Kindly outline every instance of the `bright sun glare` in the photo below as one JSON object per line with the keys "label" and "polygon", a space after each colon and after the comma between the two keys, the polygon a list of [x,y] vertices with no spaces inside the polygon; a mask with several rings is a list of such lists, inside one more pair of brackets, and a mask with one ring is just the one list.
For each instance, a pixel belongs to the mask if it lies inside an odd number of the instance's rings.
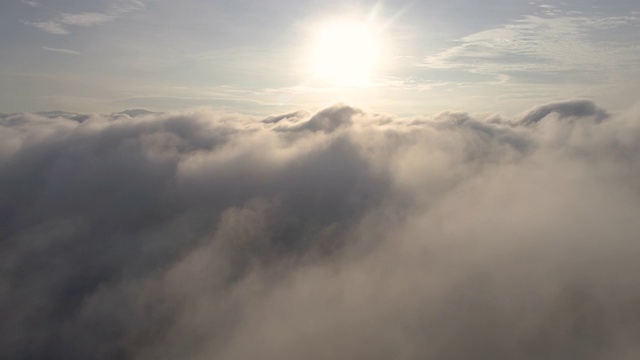
{"label": "bright sun glare", "polygon": [[345,22],[333,22],[320,25],[316,31],[311,61],[313,75],[316,80],[327,82],[333,86],[348,87],[362,87],[371,85],[373,73],[379,56],[379,46],[374,32],[367,23]]}

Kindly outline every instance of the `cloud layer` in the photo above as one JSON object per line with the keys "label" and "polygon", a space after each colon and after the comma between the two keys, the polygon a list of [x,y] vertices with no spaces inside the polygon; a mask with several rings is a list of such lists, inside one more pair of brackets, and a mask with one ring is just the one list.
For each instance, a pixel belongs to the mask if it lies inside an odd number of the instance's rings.
{"label": "cloud layer", "polygon": [[339,105],[312,114],[302,111],[261,119],[245,115],[198,112],[128,115],[17,114],[0,116],[0,349],[1,358],[128,359],[591,359],[636,359],[640,332],[639,224],[640,202],[640,124],[637,111],[611,115],[591,102],[570,101],[544,105],[511,119],[462,113],[443,113],[416,119],[400,119]]}

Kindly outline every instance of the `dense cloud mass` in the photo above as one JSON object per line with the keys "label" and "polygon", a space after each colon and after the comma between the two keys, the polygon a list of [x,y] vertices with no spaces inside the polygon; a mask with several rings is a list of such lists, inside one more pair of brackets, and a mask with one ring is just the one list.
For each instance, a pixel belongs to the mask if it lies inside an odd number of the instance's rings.
{"label": "dense cloud mass", "polygon": [[146,113],[80,116],[61,113],[2,115],[0,124],[0,358],[5,359],[452,359],[637,359],[640,355],[640,117],[637,109],[614,115],[585,100],[543,105],[510,119],[453,112],[408,119],[368,113],[342,104],[311,114],[304,111],[266,118],[201,111],[167,114]]}

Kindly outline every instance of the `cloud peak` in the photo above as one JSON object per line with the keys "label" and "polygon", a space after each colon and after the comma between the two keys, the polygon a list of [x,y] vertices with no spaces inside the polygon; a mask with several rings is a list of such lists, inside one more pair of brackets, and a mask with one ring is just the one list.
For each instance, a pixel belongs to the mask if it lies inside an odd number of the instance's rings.
{"label": "cloud peak", "polygon": [[524,125],[530,125],[538,122],[553,113],[557,114],[559,117],[566,118],[570,117],[575,118],[591,118],[596,122],[601,122],[610,116],[605,110],[598,107],[596,105],[593,101],[587,100],[570,100],[568,101],[556,102],[543,105],[534,108],[521,115],[519,119],[519,122]]}

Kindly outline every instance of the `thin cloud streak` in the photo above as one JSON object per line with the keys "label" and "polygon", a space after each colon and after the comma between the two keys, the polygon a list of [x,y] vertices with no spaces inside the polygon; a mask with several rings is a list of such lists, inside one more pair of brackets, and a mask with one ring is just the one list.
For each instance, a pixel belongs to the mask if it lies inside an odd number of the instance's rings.
{"label": "thin cloud streak", "polygon": [[68,27],[90,27],[103,24],[114,21],[119,17],[126,13],[143,9],[145,6],[144,2],[133,0],[123,0],[112,4],[107,11],[103,13],[97,12],[63,13],[51,20],[39,22],[29,21],[23,21],[24,24],[32,26],[53,34],[66,35],[71,33]]}
{"label": "thin cloud streak", "polygon": [[37,7],[41,6],[41,4],[37,2],[33,1],[22,0],[23,3],[28,5],[32,7]]}
{"label": "thin cloud streak", "polygon": [[501,26],[465,36],[459,40],[460,44],[442,51],[426,58],[422,66],[434,69],[461,69],[476,73],[487,74],[506,78],[516,82],[523,81],[512,75],[517,72],[537,74],[571,72],[574,80],[578,76],[593,76],[593,71],[602,74],[602,80],[608,80],[607,74],[620,67],[626,68],[632,64],[638,65],[637,55],[638,45],[630,47],[623,42],[596,40],[598,34],[614,28],[621,29],[625,27],[632,29],[640,29],[640,18],[636,16],[608,16],[565,13],[545,6],[547,10],[544,15],[529,15]]}
{"label": "thin cloud streak", "polygon": [[62,35],[66,35],[71,33],[63,26],[64,25],[54,21],[38,22],[24,21],[23,20],[23,24],[35,27],[43,31],[53,34]]}
{"label": "thin cloud streak", "polygon": [[43,47],[43,49],[48,51],[66,54],[71,55],[81,55],[81,53],[80,52],[68,49],[56,48],[47,47]]}

